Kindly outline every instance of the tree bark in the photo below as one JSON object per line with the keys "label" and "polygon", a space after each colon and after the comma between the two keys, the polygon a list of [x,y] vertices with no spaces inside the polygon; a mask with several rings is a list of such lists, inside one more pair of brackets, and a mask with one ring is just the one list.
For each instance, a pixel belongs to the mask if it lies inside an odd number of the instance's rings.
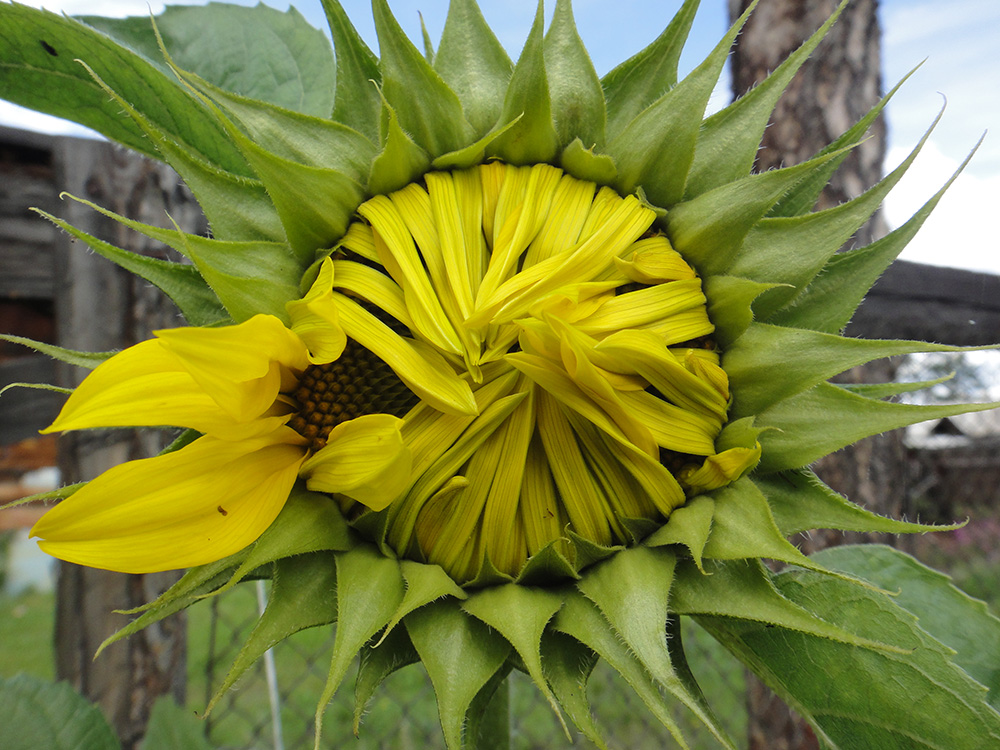
{"label": "tree bark", "polygon": [[[61,563],[57,572],[56,635],[56,673],[101,707],[122,742],[123,750],[134,750],[143,737],[153,701],[168,692],[183,703],[186,672],[186,619],[181,615],[171,617],[110,647],[94,660],[99,644],[131,619],[113,612],[143,605],[167,588],[179,576],[174,572],[133,576]],[[180,316],[171,302],[159,291],[92,252],[66,235],[60,238],[56,254],[56,312],[58,344],[69,348],[96,351],[122,348],[150,337],[152,329],[176,326]],[[166,211],[189,232],[202,230],[201,212],[171,170],[107,143],[61,138],[56,147],[57,185],[69,193],[147,223],[170,226]],[[114,431],[73,432],[60,437],[60,466],[65,483],[87,480],[122,462],[154,455],[174,436],[163,431]],[[77,227],[115,245],[144,254],[165,257],[165,249],[79,203],[65,199],[56,212]],[[60,366],[60,380],[67,386],[76,386],[86,373],[67,366]]]}
{"label": "tree bark", "polygon": [[[806,161],[860,119],[881,98],[880,45],[877,0],[854,0],[794,79],[779,102],[763,138],[756,165],[759,171]],[[837,0],[762,0],[739,37],[732,60],[733,94],[738,97],[761,80],[815,31],[836,10]],[[875,512],[898,516],[905,500],[904,453],[900,435],[890,434],[862,441],[819,462],[815,469],[834,489]],[[761,683],[751,676],[747,695],[750,750],[818,750],[820,744],[811,729]],[[860,144],[841,165],[817,203],[816,210],[832,207],[858,196],[881,178],[885,147],[885,124],[880,117],[869,132],[869,139]],[[846,541],[868,541],[864,536],[821,531],[805,536],[800,543],[806,553]],[[895,369],[886,362],[851,370],[840,378],[849,382],[891,380]],[[849,241],[849,246],[864,246],[885,233],[884,223],[878,213]],[[751,0],[729,0],[729,13],[734,22]],[[852,330],[853,335],[866,335],[864,330]]]}

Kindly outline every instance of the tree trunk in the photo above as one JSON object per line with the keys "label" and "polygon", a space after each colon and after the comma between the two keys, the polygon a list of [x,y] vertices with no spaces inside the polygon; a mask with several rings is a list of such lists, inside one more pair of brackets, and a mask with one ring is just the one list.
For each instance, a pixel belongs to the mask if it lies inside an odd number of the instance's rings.
{"label": "tree trunk", "polygon": [[[121,739],[123,750],[133,750],[142,739],[154,699],[168,693],[183,703],[186,661],[186,619],[176,615],[110,647],[95,660],[94,655],[102,641],[131,619],[112,611],[134,608],[152,599],[177,579],[178,573],[126,575],[61,563],[57,578],[56,627],[56,671],[59,679],[65,679],[102,709]],[[56,312],[58,344],[69,348],[96,351],[122,348],[150,337],[152,329],[177,325],[178,310],[158,291],[66,236],[61,237],[56,255]],[[170,226],[166,211],[186,230],[198,231],[202,228],[201,212],[171,170],[107,143],[61,138],[56,147],[57,184],[68,192],[147,223]],[[87,480],[124,461],[155,455],[174,436],[163,431],[114,431],[72,432],[60,438],[60,466],[65,483]],[[79,203],[65,199],[56,212],[80,229],[120,247],[150,255],[166,256],[163,248]],[[75,387],[86,373],[67,366],[59,368],[63,384]]]}
{"label": "tree trunk", "polygon": [[[796,76],[778,104],[762,142],[756,166],[759,171],[804,162],[860,119],[881,98],[880,39],[876,0],[856,0],[846,7],[835,26]],[[734,96],[739,96],[761,80],[815,31],[835,11],[837,0],[762,0],[739,37],[732,60]],[[875,512],[898,516],[905,497],[903,448],[900,435],[890,434],[869,439],[820,461],[815,470],[836,490]],[[817,750],[820,746],[812,730],[755,678],[750,680],[748,692],[750,750]],[[868,139],[855,148],[836,173],[816,205],[817,210],[832,207],[858,196],[881,178],[885,146],[885,125],[880,117],[871,130]],[[887,363],[878,363],[850,371],[841,377],[848,382],[891,380],[895,369]],[[858,536],[821,530],[801,539],[806,553],[846,541],[859,541]],[[853,238],[849,246],[863,246],[885,233],[883,221],[878,213]],[[734,22],[751,0],[729,0],[730,17]],[[853,335],[865,336],[864,330],[852,330]]]}

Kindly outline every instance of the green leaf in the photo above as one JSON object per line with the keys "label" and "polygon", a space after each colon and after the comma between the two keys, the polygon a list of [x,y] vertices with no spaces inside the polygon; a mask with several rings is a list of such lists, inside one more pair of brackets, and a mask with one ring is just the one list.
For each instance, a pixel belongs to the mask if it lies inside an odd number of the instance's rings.
{"label": "green leaf", "polygon": [[753,167],[763,134],[774,107],[796,73],[836,21],[848,0],[844,0],[819,29],[760,83],[730,105],[705,120],[699,133],[693,162],[687,181],[685,197],[692,197],[737,179],[749,173]]}
{"label": "green leaf", "polygon": [[177,83],[143,58],[120,46],[104,35],[72,19],[19,4],[4,3],[0,5],[0,96],[17,104],[80,123],[153,158],[162,159],[155,143],[146,138],[142,128],[122,114],[120,104],[109,100],[103,89],[76,60],[82,60],[99,73],[111,88],[119,91],[159,129],[186,149],[194,151],[213,165],[243,175],[250,175],[247,165],[219,127],[199,104],[185,93]]}
{"label": "green leaf", "polygon": [[848,627],[864,638],[891,642],[901,647],[898,651],[867,649],[778,627],[771,628],[728,618],[698,618],[700,623],[733,652],[818,730],[819,738],[836,750],[932,750],[996,747],[1000,741],[1000,715],[985,702],[985,689],[952,662],[952,651],[920,628],[914,616],[895,604],[888,595],[836,578],[798,569],[790,569],[774,578],[784,596],[836,625]]}
{"label": "green leaf", "polygon": [[189,324],[196,326],[209,325],[228,320],[228,315],[215,294],[198,272],[196,267],[145,256],[118,248],[74,227],[68,223],[36,208],[36,212],[86,244],[95,252],[161,289],[177,306]]}
{"label": "green leaf", "polygon": [[554,126],[544,55],[544,14],[540,0],[530,33],[512,74],[505,96],[499,122],[515,123],[490,145],[490,154],[498,156],[510,164],[523,165],[552,162],[558,153],[559,139]]}
{"label": "green leaf", "polygon": [[702,63],[684,79],[639,114],[609,141],[607,151],[614,159],[618,169],[616,188],[623,195],[631,194],[641,187],[650,202],[663,208],[671,208],[682,199],[704,113],[732,46],[750,10],[748,9]]}
{"label": "green leaf", "polygon": [[117,352],[85,352],[73,350],[37,341],[24,337],[0,333],[0,340],[25,346],[59,361],[76,366],[93,369],[113,356]]}
{"label": "green leaf", "polygon": [[707,494],[688,499],[685,504],[673,511],[663,526],[644,540],[643,544],[651,547],[676,544],[686,547],[698,568],[702,569],[702,555],[710,534],[714,512],[714,501]]}
{"label": "green leaf", "polygon": [[82,747],[91,750],[119,750],[120,745],[114,733],[99,709],[81,696],[66,682],[50,683],[35,677],[22,674],[8,679],[0,678],[0,703],[3,707],[4,720],[0,724],[0,746],[7,750],[77,750]]}
{"label": "green leaf", "polygon": [[987,700],[1000,711],[1000,621],[982,601],[971,598],[952,583],[949,577],[928,567],[904,552],[887,546],[870,545],[845,545],[821,551],[812,557],[825,566],[856,576],[892,593],[892,601],[917,617],[920,628],[955,651],[953,661],[973,678],[990,690]]}
{"label": "green leaf", "polygon": [[264,612],[243,644],[223,683],[218,688],[206,709],[207,714],[216,703],[254,663],[269,649],[294,633],[310,628],[329,624],[337,620],[337,574],[334,556],[326,552],[316,552],[284,558],[276,561],[268,604]]}
{"label": "green leaf", "polygon": [[144,737],[141,746],[141,750],[213,750],[206,737],[207,725],[195,712],[177,705],[171,696],[161,696],[153,705]]}
{"label": "green leaf", "polygon": [[725,367],[733,394],[732,417],[743,417],[760,413],[780,400],[790,397],[852,367],[885,357],[932,351],[956,351],[955,347],[915,341],[858,339],[818,332],[759,323],[753,323],[741,337],[727,347],[725,354]]}
{"label": "green leaf", "polygon": [[382,554],[372,545],[362,544],[347,552],[337,555],[336,562],[337,585],[337,625],[329,673],[317,706],[316,721],[316,736],[320,735],[323,712],[338,688],[351,663],[362,647],[374,634],[388,623],[403,598],[403,581],[398,561]]}
{"label": "green leaf", "polygon": [[877,515],[854,504],[827,486],[808,468],[766,476],[755,476],[752,480],[766,497],[775,520],[783,535],[787,536],[812,529],[834,529],[863,532],[902,533],[922,533],[942,528],[900,521]]}
{"label": "green leaf", "polygon": [[701,0],[686,0],[666,28],[655,41],[631,58],[615,67],[601,81],[605,94],[607,109],[607,132],[612,139],[620,134],[642,111],[662,96],[677,83],[677,69],[680,56]]}
{"label": "green leaf", "polygon": [[457,600],[445,600],[419,608],[404,619],[407,631],[431,679],[436,694],[440,719],[448,750],[460,750],[462,746],[462,729],[470,705],[483,688],[503,667],[511,648],[510,644],[479,621],[465,614]]}
{"label": "green leaf", "polygon": [[512,74],[513,65],[506,52],[487,23],[474,0],[454,0],[450,4],[438,51],[434,61],[434,68],[459,99],[465,116],[479,136],[489,132],[499,120],[505,93]]}
{"label": "green leaf", "polygon": [[346,125],[363,134],[376,144],[379,139],[378,126],[382,103],[377,87],[381,82],[378,60],[361,38],[338,0],[322,0],[323,5],[334,43],[336,58],[336,95],[333,119]]}
{"label": "green leaf", "polygon": [[386,635],[383,635],[383,640],[407,614],[431,602],[448,596],[460,599],[468,598],[466,592],[454,582],[440,566],[420,563],[410,560],[400,560],[400,567],[406,586],[405,594],[398,608],[386,627]]}
{"label": "green leaf", "polygon": [[752,303],[766,291],[773,288],[773,284],[754,281],[734,276],[713,275],[703,280],[705,294],[708,301],[709,318],[716,327],[715,338],[724,351],[745,332],[754,320]]}
{"label": "green leaf", "polygon": [[763,453],[758,472],[768,473],[803,467],[820,458],[866,437],[922,421],[997,408],[1000,403],[919,405],[872,400],[829,383],[822,383],[780,402],[758,415],[756,426],[768,430],[760,435]]}
{"label": "green leaf", "polygon": [[373,0],[373,12],[379,43],[383,95],[399,116],[402,127],[433,157],[460,149],[474,140],[472,127],[465,119],[459,99],[405,35],[393,16],[385,0]]}
{"label": "green leaf", "polygon": [[578,33],[573,17],[570,0],[557,0],[553,18],[543,44],[544,60],[553,117],[561,146],[566,147],[578,138],[587,149],[602,148],[605,138],[606,113],[604,92],[589,55]]}
{"label": "green leaf", "polygon": [[[335,73],[334,60],[330,44],[325,35],[310,25],[294,7],[280,11],[262,4],[252,7],[215,2],[202,6],[169,6],[153,19],[166,49],[177,65],[228,91],[307,114],[328,117],[334,105]],[[80,20],[98,29],[167,72],[149,16],[120,19],[88,16]]]}
{"label": "green leaf", "polygon": [[29,495],[7,503],[0,504],[0,510],[40,501],[60,500],[70,496],[79,489],[85,486],[86,482],[81,482],[64,486],[50,491]]}
{"label": "green leaf", "polygon": [[559,710],[558,704],[544,676],[540,650],[542,635],[548,623],[562,605],[561,596],[556,592],[541,588],[528,587],[520,584],[507,584],[478,591],[463,604],[463,609],[499,632],[516,650],[536,685],[546,697],[557,716],[568,738],[572,738]]}

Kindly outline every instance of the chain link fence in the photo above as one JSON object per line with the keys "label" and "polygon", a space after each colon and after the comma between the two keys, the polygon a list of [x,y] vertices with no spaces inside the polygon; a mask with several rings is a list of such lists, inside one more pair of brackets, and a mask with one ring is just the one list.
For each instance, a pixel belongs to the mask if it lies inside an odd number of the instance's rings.
{"label": "chain link fence", "polygon": [[[333,639],[333,627],[303,631],[281,642],[238,681],[234,689],[222,696],[205,721],[210,743],[221,750],[306,750],[314,747],[314,717],[317,699],[325,683]],[[324,716],[321,747],[366,750],[445,750],[431,683],[421,665],[417,664],[400,669],[385,681],[368,706],[357,738],[353,733],[354,700],[353,673],[348,675]],[[221,682],[255,623],[259,612],[258,583],[244,583],[190,611],[189,652],[189,702],[204,708]],[[597,723],[611,748],[670,750],[678,746],[666,729],[656,720],[633,690],[605,663],[599,662],[590,680],[588,692]],[[687,621],[682,634],[690,665],[724,727],[735,738],[746,737],[745,678],[742,665],[697,626]],[[549,705],[527,676],[514,670],[510,675],[511,750],[561,750],[594,747],[584,736],[567,737]],[[674,717],[696,750],[716,749],[717,743],[688,711],[678,705]]]}

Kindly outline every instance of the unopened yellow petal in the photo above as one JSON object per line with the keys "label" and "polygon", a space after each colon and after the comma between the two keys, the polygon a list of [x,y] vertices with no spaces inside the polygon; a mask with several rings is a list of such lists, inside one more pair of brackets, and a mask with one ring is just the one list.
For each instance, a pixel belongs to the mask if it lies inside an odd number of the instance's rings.
{"label": "unopened yellow petal", "polygon": [[314,364],[323,364],[336,360],[342,353],[346,344],[346,336],[338,321],[337,308],[332,296],[332,287],[334,279],[334,262],[328,257],[321,263],[318,275],[307,294],[302,299],[290,301],[285,305],[292,323],[291,329],[305,344],[310,362]]}
{"label": "unopened yellow petal", "polygon": [[345,495],[376,511],[381,510],[399,495],[409,483],[411,466],[410,452],[404,445],[400,431],[400,419],[383,413],[364,416],[342,423],[332,430],[325,446],[305,462],[302,468],[309,490]]}
{"label": "unopened yellow petal", "polygon": [[110,469],[49,511],[30,532],[41,539],[39,546],[50,555],[72,562],[121,572],[146,573],[205,564],[237,552],[256,540],[277,516],[288,496],[305,453],[301,448],[281,441],[291,430],[282,428],[269,438],[234,443],[203,437],[179,451],[152,458],[134,461]]}
{"label": "unopened yellow petal", "polygon": [[680,480],[695,493],[704,492],[722,487],[733,482],[749,470],[756,466],[761,456],[761,446],[759,442],[754,448],[736,447],[708,457],[700,468],[681,472]]}

